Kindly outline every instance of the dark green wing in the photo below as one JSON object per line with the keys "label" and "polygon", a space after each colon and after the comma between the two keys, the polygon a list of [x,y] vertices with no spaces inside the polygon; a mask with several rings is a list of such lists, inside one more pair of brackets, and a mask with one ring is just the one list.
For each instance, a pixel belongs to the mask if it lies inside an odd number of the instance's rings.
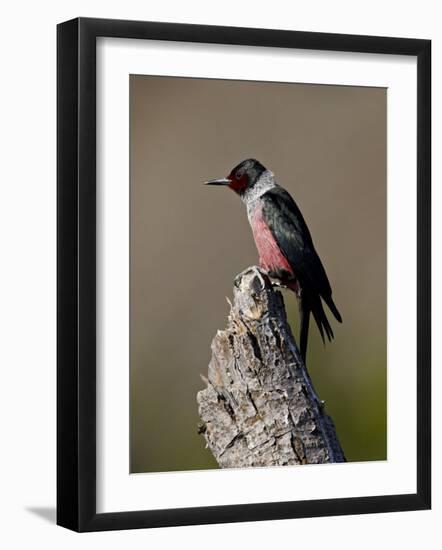
{"label": "dark green wing", "polygon": [[288,192],[279,187],[275,187],[262,196],[263,204],[263,216],[277,242],[281,250],[289,262],[301,284],[325,298],[331,295],[331,288],[323,266],[320,259],[315,250],[310,233],[303,217],[298,207]]}
{"label": "dark green wing", "polygon": [[327,304],[338,321],[343,321],[332,299],[332,290],[323,265],[314,247],[310,233],[300,210],[288,192],[279,186],[271,189],[262,196],[263,204],[263,216],[277,242],[282,252],[289,262],[303,289],[313,295],[321,296]]}

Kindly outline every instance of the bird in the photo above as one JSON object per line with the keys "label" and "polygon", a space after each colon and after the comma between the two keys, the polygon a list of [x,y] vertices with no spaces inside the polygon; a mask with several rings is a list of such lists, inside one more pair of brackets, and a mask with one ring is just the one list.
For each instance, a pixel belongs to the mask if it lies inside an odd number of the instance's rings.
{"label": "bird", "polygon": [[300,317],[300,354],[305,365],[306,361],[310,316],[312,314],[324,344],[326,335],[329,342],[335,337],[324,310],[323,302],[327,305],[336,320],[342,324],[342,318],[332,298],[332,290],[325,270],[316,250],[308,227],[300,210],[289,192],[277,183],[274,174],[255,159],[249,158],[241,162],[233,168],[227,177],[206,181],[206,185],[226,186],[239,195],[247,210],[247,214],[259,256],[259,266],[276,284],[289,289],[294,292],[298,300]]}

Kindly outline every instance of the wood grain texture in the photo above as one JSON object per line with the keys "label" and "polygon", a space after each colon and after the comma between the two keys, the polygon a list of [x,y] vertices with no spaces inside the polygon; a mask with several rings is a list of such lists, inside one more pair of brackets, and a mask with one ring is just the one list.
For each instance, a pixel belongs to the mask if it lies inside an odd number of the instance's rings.
{"label": "wood grain texture", "polygon": [[298,350],[287,320],[282,294],[273,288],[267,276],[258,267],[251,267],[236,277],[234,285],[234,301],[229,315],[227,329],[217,332],[212,342],[212,356],[208,370],[207,387],[198,393],[197,399],[201,421],[200,430],[219,465],[223,468],[327,463],[346,461],[332,420],[325,412],[323,402],[318,398]]}

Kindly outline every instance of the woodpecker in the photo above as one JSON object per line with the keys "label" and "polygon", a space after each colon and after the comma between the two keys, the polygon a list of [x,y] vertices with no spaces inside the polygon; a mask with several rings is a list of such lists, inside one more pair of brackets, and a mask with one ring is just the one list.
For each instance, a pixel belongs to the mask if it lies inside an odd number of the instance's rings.
{"label": "woodpecker", "polygon": [[274,174],[255,159],[247,159],[236,165],[226,178],[214,179],[206,182],[207,185],[227,186],[238,194],[246,206],[248,218],[259,255],[260,268],[279,284],[295,292],[299,302],[300,320],[300,353],[305,364],[306,359],[310,312],[314,318],[323,341],[325,343],[324,332],[330,342],[334,335],[323,308],[322,299],[339,323],[343,322],[341,316],[332,298],[332,290],[324,268],[314,246],[310,232],[300,210],[289,193],[276,182]]}

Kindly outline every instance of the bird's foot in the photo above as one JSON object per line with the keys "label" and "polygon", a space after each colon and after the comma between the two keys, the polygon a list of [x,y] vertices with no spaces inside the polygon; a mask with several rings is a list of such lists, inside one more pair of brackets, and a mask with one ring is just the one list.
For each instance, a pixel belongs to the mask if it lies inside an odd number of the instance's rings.
{"label": "bird's foot", "polygon": [[275,288],[281,288],[286,289],[289,288],[285,285],[277,281],[271,281],[272,287]]}

